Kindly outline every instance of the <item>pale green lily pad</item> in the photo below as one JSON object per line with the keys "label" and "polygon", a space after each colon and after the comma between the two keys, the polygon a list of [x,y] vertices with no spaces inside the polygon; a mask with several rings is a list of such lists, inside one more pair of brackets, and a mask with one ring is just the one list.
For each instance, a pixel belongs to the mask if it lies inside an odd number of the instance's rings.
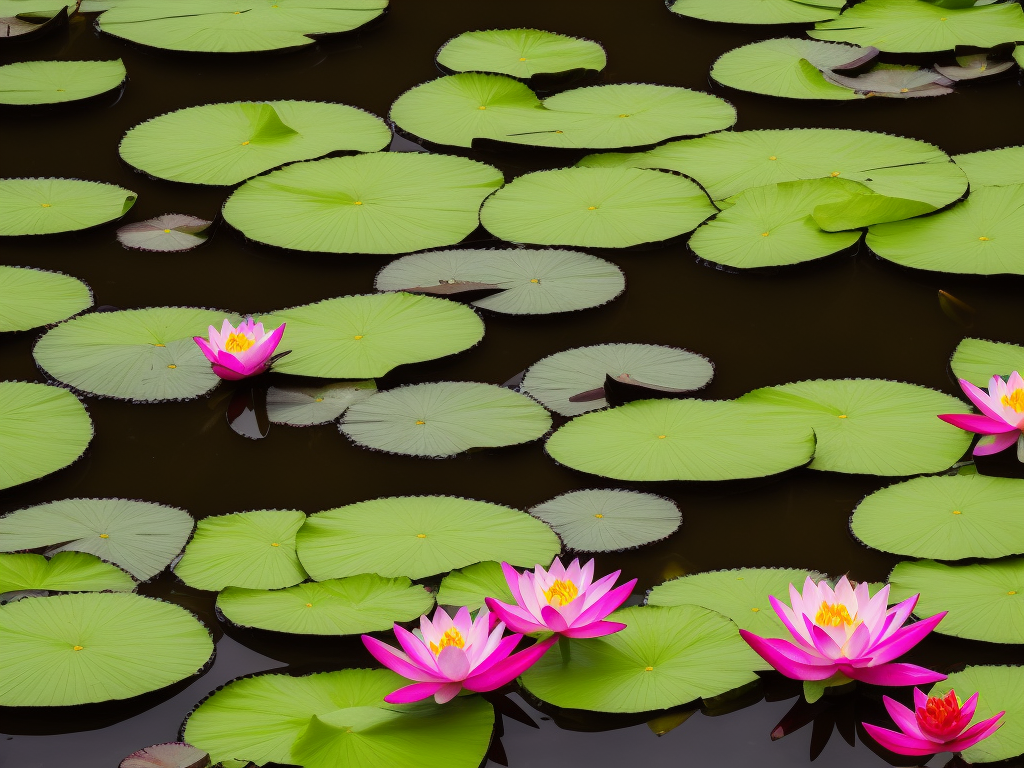
{"label": "pale green lily pad", "polygon": [[89,287],[78,279],[61,273],[18,267],[0,266],[0,332],[21,331],[57,322],[80,312],[93,305],[93,296]]}
{"label": "pale green lily pad", "polygon": [[560,541],[546,525],[522,512],[491,503],[446,496],[386,497],[312,514],[297,536],[299,558],[309,574],[318,581],[367,573],[388,577],[406,576],[415,579],[446,572],[485,560],[505,561],[521,567],[547,566],[560,549]]}
{"label": "pale green lily pad", "polygon": [[613,489],[592,489],[569,492],[537,505],[529,510],[530,514],[548,524],[561,539],[567,548],[581,552],[609,552],[638,547],[667,538],[679,528],[683,518],[675,503],[670,499],[652,494]]}
{"label": "pale green lily pad", "polygon": [[946,470],[962,457],[970,444],[973,435],[937,419],[938,414],[971,412],[961,400],[917,385],[882,380],[860,379],[807,381],[759,389],[743,396],[739,402],[757,405],[780,421],[801,422],[814,430],[817,445],[810,469],[889,476],[909,475]]}
{"label": "pale green lily pad", "polygon": [[350,406],[366,399],[376,393],[377,389],[374,380],[348,382],[336,382],[320,387],[270,387],[267,392],[266,403],[268,419],[273,423],[295,426],[308,426],[324,424],[335,421]]}
{"label": "pale green lily pad", "polygon": [[0,104],[25,105],[53,104],[89,98],[118,88],[127,76],[121,59],[107,61],[28,61],[9,64],[0,67]]}
{"label": "pale green lily pad", "polygon": [[791,24],[811,22],[835,18],[844,4],[839,0],[816,0],[812,2],[802,2],[798,0],[731,0],[727,4],[716,0],[675,0],[669,6],[670,10],[680,15],[709,21],[745,24]]}
{"label": "pale green lily pad", "polygon": [[1006,711],[1002,725],[995,733],[962,752],[963,759],[970,764],[997,762],[1024,754],[1024,666],[969,666],[962,671],[952,674],[945,680],[937,683],[929,692],[929,696],[943,696],[951,690],[955,690],[958,696],[964,700],[975,692],[979,694],[976,711],[972,722],[979,722]]}
{"label": "pale green lily pad", "polygon": [[500,563],[493,561],[485,561],[454,570],[442,579],[437,596],[437,604],[449,606],[467,606],[472,612],[485,605],[485,598],[492,597],[507,604],[514,604],[515,600],[509,587]]}
{"label": "pale green lily pad", "polygon": [[148,220],[130,223],[119,228],[117,232],[118,241],[126,248],[152,252],[183,252],[191,250],[205,243],[208,237],[206,230],[212,225],[211,221],[183,214],[166,214]]}
{"label": "pale green lily pad", "polygon": [[541,406],[526,396],[496,385],[471,382],[438,382],[410,385],[379,393],[348,408],[340,423],[341,432],[358,445],[392,453],[437,458],[451,456],[470,449],[508,446],[537,440],[551,428],[551,418]]}
{"label": "pale green lily pad", "polygon": [[972,338],[966,338],[959,343],[952,357],[950,364],[953,372],[957,377],[965,379],[980,387],[987,388],[993,375],[1007,376],[1016,371],[1024,373],[1024,347],[1012,344]]}
{"label": "pale green lily pad", "polygon": [[606,712],[644,712],[677,706],[699,698],[716,696],[756,680],[755,670],[764,668],[764,663],[740,637],[736,624],[720,614],[692,605],[673,607],[636,607],[622,609],[610,615],[608,620],[626,623],[626,629],[600,638],[568,641],[568,662],[558,648],[552,648],[520,679],[527,691],[541,700],[558,707]]}
{"label": "pale green lily pad", "polygon": [[1024,480],[975,475],[916,478],[872,493],[859,503],[851,519],[851,531],[867,546],[905,556],[951,560],[970,558],[995,558],[1024,553],[1024,520],[1009,511],[1024,508]]}
{"label": "pale green lily pad", "polygon": [[307,577],[299,562],[295,550],[296,533],[306,520],[304,512],[293,510],[259,510],[208,517],[200,520],[183,556],[174,569],[175,574],[190,587],[218,592],[230,586],[257,590],[276,589],[293,586]]}
{"label": "pale green lily pad", "polygon": [[131,208],[136,199],[135,193],[112,184],[59,178],[0,179],[0,236],[53,234],[91,228],[119,218]]}
{"label": "pale green lily pad", "polygon": [[409,622],[429,612],[434,603],[433,596],[420,585],[414,585],[405,577],[387,579],[373,574],[363,574],[341,579],[303,583],[289,588],[269,591],[231,587],[220,593],[216,606],[230,622],[240,626],[304,635],[347,635],[387,630],[396,622]]}
{"label": "pale green lily pad", "polygon": [[436,62],[446,69],[455,72],[469,71],[498,73],[527,80],[538,73],[555,75],[578,69],[600,71],[606,66],[606,55],[600,44],[590,40],[533,29],[497,29],[464,32],[445,43],[436,55]]}
{"label": "pale green lily pad", "polygon": [[95,592],[110,591],[117,592],[134,590],[136,582],[127,572],[88,553],[62,550],[49,559],[37,554],[0,554],[0,593],[25,590],[44,590],[52,592]]}
{"label": "pale green lily pad", "polygon": [[209,660],[215,648],[208,631],[191,613],[176,605],[128,593],[84,593],[23,600],[0,607],[0,706],[65,706],[131,698],[175,683],[196,674]]}
{"label": "pale green lily pad", "polygon": [[1016,146],[976,152],[952,156],[953,160],[966,174],[973,190],[983,186],[995,186],[1024,184],[1024,146]]}

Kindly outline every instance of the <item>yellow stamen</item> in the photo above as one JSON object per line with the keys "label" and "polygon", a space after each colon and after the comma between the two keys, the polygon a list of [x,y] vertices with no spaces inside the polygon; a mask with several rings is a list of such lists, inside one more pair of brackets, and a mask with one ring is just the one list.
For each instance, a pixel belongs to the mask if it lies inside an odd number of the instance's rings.
{"label": "yellow stamen", "polygon": [[109,538],[109,535],[105,533],[104,534],[100,534],[99,537],[102,538],[106,539]]}
{"label": "yellow stamen", "polygon": [[418,420],[414,423],[417,425],[425,425],[426,422],[422,420]]}
{"label": "yellow stamen", "polygon": [[363,337],[363,335],[356,335],[352,337],[355,340],[361,340]]}
{"label": "yellow stamen", "polygon": [[280,546],[278,542],[274,542],[270,545],[273,547],[278,547]]}
{"label": "yellow stamen", "polygon": [[174,364],[170,364],[166,367],[169,369],[176,369],[177,366]]}
{"label": "yellow stamen", "polygon": [[953,510],[952,514],[956,515],[960,515],[962,514],[961,510]]}
{"label": "yellow stamen", "polygon": [[243,352],[249,349],[255,344],[255,340],[248,338],[244,333],[232,332],[228,337],[225,343],[225,351],[232,353],[238,353]]}
{"label": "yellow stamen", "polygon": [[653,671],[654,668],[652,666],[648,666],[646,667],[645,668],[645,672],[649,672]]}
{"label": "yellow stamen", "polygon": [[422,534],[421,532],[421,534],[417,534],[416,537],[422,539],[426,538],[426,534]]}
{"label": "yellow stamen", "polygon": [[980,242],[981,241],[989,241],[990,239],[991,238],[984,236],[979,237]]}
{"label": "yellow stamen", "polygon": [[73,646],[73,648],[74,651],[79,651],[84,649],[83,646],[77,645]]}
{"label": "yellow stamen", "polygon": [[845,419],[849,417],[845,414],[842,414],[836,418]]}
{"label": "yellow stamen", "polygon": [[1016,389],[1008,395],[1002,396],[1000,401],[1003,406],[1012,408],[1015,412],[1020,413],[1024,412],[1024,389]]}
{"label": "yellow stamen", "polygon": [[363,204],[362,201],[356,201],[352,204],[360,206]]}
{"label": "yellow stamen", "polygon": [[545,598],[550,605],[557,607],[565,605],[573,601],[578,595],[578,589],[574,583],[570,580],[556,580],[549,589],[544,591]]}
{"label": "yellow stamen", "polygon": [[596,210],[596,206],[590,206],[589,205],[588,210]]}
{"label": "yellow stamen", "polygon": [[531,283],[536,284],[540,283],[540,280],[536,278],[534,278],[530,280]]}
{"label": "yellow stamen", "polygon": [[753,612],[760,612],[760,608],[756,607],[752,607],[751,610]]}
{"label": "yellow stamen", "polygon": [[841,604],[829,604],[823,600],[815,618],[815,623],[821,626],[829,626],[836,627],[852,625],[857,621],[850,616],[849,612],[846,606]]}
{"label": "yellow stamen", "polygon": [[464,648],[465,644],[464,638],[457,628],[451,626],[444,634],[440,640],[439,644],[430,643],[429,647],[436,657],[444,648],[449,647]]}
{"label": "yellow stamen", "polygon": [[595,518],[602,519],[604,518],[604,515],[602,514],[598,513],[594,515]]}

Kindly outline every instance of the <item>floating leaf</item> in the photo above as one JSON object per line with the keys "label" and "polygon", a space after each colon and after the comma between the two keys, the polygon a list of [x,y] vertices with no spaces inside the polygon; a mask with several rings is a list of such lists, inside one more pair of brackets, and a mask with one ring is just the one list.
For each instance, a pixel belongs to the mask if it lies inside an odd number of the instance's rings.
{"label": "floating leaf", "polygon": [[213,222],[184,214],[166,214],[155,218],[122,226],[117,230],[117,238],[124,247],[137,250],[157,252],[180,252],[192,250],[205,242],[207,238],[205,231]]}
{"label": "floating leaf", "polygon": [[562,74],[574,70],[601,71],[606,65],[606,54],[599,44],[590,40],[533,29],[501,29],[464,32],[445,43],[436,55],[437,63],[447,70],[455,72],[469,71],[498,73],[522,79],[528,79],[537,74]]}
{"label": "floating leaf", "polygon": [[[38,554],[0,554],[0,593],[25,590],[41,590],[57,592],[133,591],[136,584],[135,580],[123,570],[88,553],[71,551],[57,552],[50,560]],[[0,534],[0,543],[7,538]]]}
{"label": "floating leaf", "polygon": [[28,268],[0,266],[0,332],[21,331],[57,322],[78,313],[92,305],[93,297],[90,288],[78,279],[59,273]]}
{"label": "floating leaf", "polygon": [[961,400],[921,386],[882,380],[860,379],[806,381],[759,389],[745,395],[738,402],[760,406],[767,417],[802,423],[813,430],[818,443],[810,469],[892,476],[944,471],[960,459],[970,445],[972,435],[937,419],[938,414],[970,412]]}
{"label": "floating leaf", "polygon": [[16,6],[5,3],[0,5],[0,38],[27,40],[42,36],[67,23],[68,19],[68,6],[63,7],[56,11],[50,8],[45,11],[49,17],[40,18],[27,14],[24,18],[14,15],[20,11],[21,2]]}
{"label": "floating leaf", "polygon": [[994,733],[962,752],[962,758],[969,764],[997,762],[1024,754],[1024,666],[969,666],[962,671],[952,674],[945,680],[937,683],[929,692],[929,696],[943,696],[951,690],[955,690],[957,695],[979,693],[973,722],[979,722],[1005,711],[1006,715],[1000,728]]}
{"label": "floating leaf", "polygon": [[437,596],[437,605],[458,606],[467,606],[472,612],[483,606],[487,596],[512,605],[515,601],[501,567],[500,563],[493,561],[485,561],[452,571],[442,579]]}
{"label": "floating leaf", "polygon": [[388,146],[392,134],[380,118],[357,108],[340,104],[305,101],[270,101],[208,104],[179,110],[153,118],[130,129],[121,141],[119,153],[126,162],[152,176],[182,182],[216,185],[232,185],[288,162],[313,159],[337,151],[375,152]]}
{"label": "floating leaf", "polygon": [[811,22],[835,18],[842,7],[840,0],[816,0],[812,3],[798,0],[732,0],[728,3],[723,3],[716,0],[674,0],[668,8],[679,15],[711,21],[744,24],[790,24]]}
{"label": "floating leaf", "polygon": [[628,607],[611,614],[608,620],[623,622],[628,626],[620,632],[595,639],[568,640],[568,658],[553,647],[521,677],[522,684],[534,696],[557,707],[608,712],[641,712],[664,709],[726,692],[757,679],[754,670],[764,668],[764,664],[741,638],[734,623],[721,615],[696,606],[686,605],[675,607]]}
{"label": "floating leaf", "polygon": [[12,63],[0,67],[0,104],[25,105],[53,104],[89,98],[119,87],[127,75],[121,59],[108,61],[31,61]]}
{"label": "floating leaf", "polygon": [[970,182],[973,191],[982,186],[994,186],[1016,184],[1024,184],[1024,145],[976,152],[952,156],[955,163],[963,169]]}
{"label": "floating leaf", "polygon": [[140,580],[148,579],[157,574],[180,553],[192,531],[194,521],[185,511],[153,503],[116,499],[66,499],[19,510],[0,518],[0,551],[8,552],[41,547],[53,547],[52,552],[71,551],[87,552],[124,569]]}
{"label": "floating leaf", "polygon": [[594,490],[571,491],[529,509],[530,514],[551,526],[567,548],[582,552],[608,552],[637,547],[667,538],[678,529],[682,521],[681,514],[673,501],[657,495],[624,490]]}
{"label": "floating leaf", "polygon": [[473,448],[498,447],[518,444],[538,439],[551,428],[551,418],[543,408],[528,397],[496,385],[468,382],[439,382],[410,385],[379,393],[347,410],[340,423],[341,432],[359,445],[393,453],[437,458],[450,456]]}
{"label": "floating leaf", "polygon": [[306,577],[295,552],[295,535],[306,519],[304,512],[292,510],[258,510],[208,517],[200,520],[183,556],[174,569],[175,574],[191,587],[217,592],[230,586],[259,590],[289,587],[303,581]]}
{"label": "floating leaf", "polygon": [[524,513],[491,503],[446,496],[392,497],[357,503],[312,515],[300,531],[297,540],[299,557],[307,572],[318,581],[372,572],[385,577],[405,576],[415,579],[446,572],[485,560],[505,561],[521,567],[547,566],[561,548],[558,539],[546,525]]}
{"label": "floating leaf", "polygon": [[376,393],[377,389],[373,380],[350,382],[336,382],[319,387],[270,387],[267,392],[266,403],[268,416],[271,422],[296,426],[307,426],[323,424],[335,421],[349,406],[362,401]]}
{"label": "floating leaf", "polygon": [[1024,507],[1024,480],[976,475],[917,478],[876,491],[860,502],[851,519],[851,530],[865,544],[876,549],[906,556],[952,560],[977,557],[995,558],[1024,553],[1024,521],[1007,511]]}
{"label": "floating leaf", "polygon": [[1015,66],[1014,61],[997,61],[989,58],[990,53],[982,53],[956,57],[957,66],[942,66],[937,64],[933,67],[938,73],[954,81],[972,80],[999,74],[1006,71]]}
{"label": "floating leaf", "polygon": [[253,240],[295,250],[337,253],[394,254],[457,244],[477,228],[480,204],[488,194],[503,184],[501,172],[489,165],[459,157],[410,153],[378,153],[298,163],[246,182],[229,197],[222,210],[225,220]]}
{"label": "floating leaf", "polygon": [[132,753],[121,762],[118,768],[207,768],[210,764],[209,755],[204,751],[183,742],[172,742],[150,746]]}
{"label": "floating leaf", "polygon": [[0,236],[49,234],[87,229],[121,217],[131,208],[137,198],[133,192],[111,184],[59,178],[0,179]]}
{"label": "floating leaf", "polygon": [[238,320],[233,314],[221,311],[191,308],[161,307],[133,310],[121,310],[84,315],[57,326],[40,338],[33,351],[37,364],[54,378],[81,391],[97,395],[150,402],[193,398],[212,390],[220,381],[192,337],[206,336],[209,325],[219,326],[224,319]]}
{"label": "floating leaf", "polygon": [[218,596],[217,606],[227,619],[236,625],[280,632],[309,635],[347,635],[387,630],[396,622],[408,622],[428,613],[433,605],[433,596],[420,585],[414,585],[405,577],[386,579],[371,573],[319,582],[304,583],[285,589],[267,591],[229,587]]}
{"label": "floating leaf", "polygon": [[829,82],[848,88],[866,96],[875,96],[895,98],[908,98],[943,95],[953,92],[952,81],[933,70],[909,65],[878,64],[866,73],[852,77],[838,73],[829,72],[824,75]]}
{"label": "floating leaf", "polygon": [[176,683],[197,673],[210,659],[215,647],[207,630],[191,613],[176,605],[128,593],[85,593],[23,600],[0,607],[0,706],[63,706],[126,699]]}
{"label": "floating leaf", "polygon": [[967,380],[979,387],[987,387],[993,375],[1007,376],[1016,371],[1024,371],[1024,347],[1011,344],[972,338],[968,338],[961,341],[953,354],[950,365],[956,376]]}

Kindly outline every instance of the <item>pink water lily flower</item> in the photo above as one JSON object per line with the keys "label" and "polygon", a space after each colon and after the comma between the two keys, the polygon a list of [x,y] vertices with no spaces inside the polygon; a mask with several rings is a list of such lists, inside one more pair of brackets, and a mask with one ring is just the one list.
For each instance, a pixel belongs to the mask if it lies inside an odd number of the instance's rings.
{"label": "pink water lily flower", "polygon": [[636,578],[612,590],[620,570],[593,582],[594,559],[581,566],[577,558],[566,569],[557,557],[547,571],[538,564],[534,571],[520,573],[506,563],[502,562],[502,568],[516,604],[508,605],[490,597],[486,598],[486,604],[513,631],[527,633],[547,631],[573,638],[593,638],[621,631],[627,625],[603,620],[627,599],[636,583]]}
{"label": "pink water lily flower", "polygon": [[272,358],[285,330],[285,323],[267,335],[262,323],[256,323],[250,317],[236,328],[232,326],[229,320],[225,319],[219,332],[211,325],[208,330],[209,340],[196,336],[194,340],[211,363],[214,373],[222,379],[237,380],[260,374],[267,370]]}
{"label": "pink water lily flower", "polygon": [[801,594],[790,584],[791,607],[770,596],[770,603],[793,637],[793,642],[781,639],[763,638],[741,629],[742,636],[760,656],[785,676],[803,681],[822,681],[840,673],[851,679],[883,686],[922,684],[942,680],[947,676],[912,664],[891,662],[920,642],[945,617],[945,612],[907,626],[903,626],[915,607],[918,594],[887,610],[888,584],[870,598],[867,583],[862,582],[854,589],[845,575],[833,589],[823,580],[816,583],[808,576]]}
{"label": "pink water lily flower", "polygon": [[992,376],[987,392],[963,379],[958,380],[967,397],[984,415],[948,414],[938,416],[944,421],[967,431],[994,436],[992,441],[978,444],[973,451],[973,455],[990,455],[1004,450],[1019,442],[1018,455],[1024,462],[1024,378],[1015,370],[1005,382],[1000,376]]}
{"label": "pink water lily flower", "polygon": [[399,689],[384,698],[388,703],[409,703],[433,696],[437,703],[444,703],[455,697],[463,688],[476,692],[485,692],[501,687],[521,674],[538,660],[555,641],[554,637],[512,654],[523,635],[517,634],[502,637],[506,626],[500,622],[491,630],[490,617],[486,608],[481,609],[473,621],[467,608],[461,608],[452,619],[440,606],[435,612],[433,621],[422,615],[418,633],[410,632],[396,624],[393,629],[402,651],[366,635],[362,636],[363,644],[377,660],[393,671],[416,682]]}
{"label": "pink water lily flower", "polygon": [[915,712],[887,696],[883,697],[885,707],[901,731],[897,732],[866,723],[862,724],[869,734],[882,746],[892,752],[903,755],[916,756],[963,751],[991,735],[1003,725],[1000,721],[1004,712],[968,727],[975,713],[978,696],[977,692],[963,704],[952,689],[944,697],[929,697],[915,687],[914,693]]}

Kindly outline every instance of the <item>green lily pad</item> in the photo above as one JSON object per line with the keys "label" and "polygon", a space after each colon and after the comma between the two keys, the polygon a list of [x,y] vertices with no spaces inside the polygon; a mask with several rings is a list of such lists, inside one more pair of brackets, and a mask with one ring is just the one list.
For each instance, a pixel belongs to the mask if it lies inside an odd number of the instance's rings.
{"label": "green lily pad", "polygon": [[378,291],[392,291],[436,287],[459,282],[488,284],[502,288],[501,292],[472,302],[474,306],[505,314],[540,314],[581,310],[602,305],[619,296],[625,288],[625,279],[620,269],[612,263],[586,253],[552,249],[464,249],[435,251],[405,256],[390,263],[379,272],[374,282]]}
{"label": "green lily pad", "polygon": [[807,381],[759,389],[744,395],[739,402],[760,406],[767,417],[802,423],[815,431],[817,446],[809,468],[828,471],[895,476],[944,471],[960,459],[969,447],[973,435],[937,419],[938,414],[971,412],[961,400],[921,386],[883,380],[845,379]]}
{"label": "green lily pad", "polygon": [[99,29],[107,33],[142,45],[169,50],[224,53],[277,50],[312,45],[316,36],[349,32],[379,17],[387,8],[388,0],[277,0],[273,3],[262,0],[240,4],[234,0],[177,0],[172,7],[161,0],[117,0],[98,20]]}
{"label": "green lily pad", "polygon": [[966,173],[973,191],[982,186],[995,186],[1024,184],[1024,146],[1006,147],[1006,148],[969,153],[953,156],[953,160]]}
{"label": "green lily pad", "polygon": [[552,648],[521,677],[522,685],[534,696],[557,707],[608,712],[642,712],[669,708],[701,698],[715,696],[756,680],[755,670],[764,668],[764,664],[742,639],[734,623],[720,614],[692,605],[673,607],[633,607],[617,611],[608,618],[628,625],[621,632],[594,639],[568,640],[568,661],[558,648]]}
{"label": "green lily pad", "polygon": [[219,594],[217,606],[227,619],[236,625],[286,633],[313,635],[349,635],[390,629],[394,623],[411,621],[429,612],[434,603],[433,596],[420,585],[414,585],[405,577],[388,579],[372,574],[361,574],[347,578],[299,584],[286,589],[268,591],[230,587]]}
{"label": "green lily pad", "polygon": [[166,214],[144,221],[131,223],[118,228],[117,235],[118,241],[126,248],[154,252],[183,252],[191,250],[205,243],[208,236],[206,231],[213,222],[184,214]]}
{"label": "green lily pad", "polygon": [[513,242],[581,247],[621,248],[666,240],[689,232],[714,213],[715,209],[700,188],[688,179],[655,171],[630,168],[566,168],[532,173],[519,177],[486,201],[481,212],[481,222],[495,236]]}
{"label": "green lily pad", "polygon": [[182,109],[153,118],[130,129],[121,141],[119,152],[124,161],[154,177],[189,183],[216,185],[232,185],[288,162],[313,159],[337,151],[375,152],[387,147],[391,139],[390,131],[380,118],[357,108],[340,104],[304,101],[271,101],[210,104]]}
{"label": "green lily pad", "polygon": [[57,322],[80,312],[94,304],[91,289],[78,279],[59,273],[28,268],[0,266],[0,332],[21,331]]}
{"label": "green lily pad", "polygon": [[637,547],[667,538],[679,528],[683,518],[675,503],[670,499],[652,494],[625,490],[593,489],[575,491],[563,494],[530,509],[529,513],[549,525],[561,539],[567,548],[581,552],[610,552]]}
{"label": "green lily pad", "polygon": [[335,421],[349,406],[362,401],[376,393],[377,389],[373,380],[350,382],[336,382],[319,387],[270,387],[267,392],[266,403],[268,419],[273,423],[295,426],[307,426],[324,424]]}
{"label": "green lily pad", "polygon": [[191,533],[194,523],[188,513],[175,508],[147,502],[116,499],[67,499],[18,510],[0,518],[0,551],[8,552],[41,547],[52,547],[54,552],[77,551],[90,553],[127,571],[140,580],[149,579],[161,571],[180,553]]}
{"label": "green lily pad", "polygon": [[551,418],[541,406],[526,396],[496,385],[471,382],[439,382],[410,385],[379,393],[347,410],[340,423],[341,432],[359,445],[392,453],[438,458],[451,456],[473,448],[499,447],[529,442],[542,436],[551,428]]}
{"label": "green lily pad", "polygon": [[796,419],[779,418],[768,409],[748,402],[684,400],[641,400],[618,407],[577,417],[557,430],[547,441],[547,452],[559,463],[584,472],[621,480],[719,480],[761,477],[782,472],[807,463],[815,452],[815,439],[811,426]]}
{"label": "green lily pad", "polygon": [[551,410],[565,416],[572,416],[609,406],[603,388],[608,377],[621,380],[626,376],[631,382],[658,390],[689,391],[700,389],[709,383],[714,373],[714,365],[701,355],[672,347],[643,344],[611,343],[566,350],[543,358],[527,370],[522,383],[522,391],[534,397]]}
{"label": "green lily pad", "polygon": [[26,382],[0,381],[0,456],[4,457],[0,465],[0,489],[12,487],[44,476],[70,465],[84,453],[93,436],[92,422],[83,405],[74,394],[58,387]]}
{"label": "green lily pad", "polygon": [[951,560],[970,558],[995,558],[1024,553],[1024,520],[1007,512],[1024,507],[1024,480],[975,475],[916,478],[872,493],[859,503],[851,519],[851,531],[867,546],[905,556]]}
{"label": "green lily pad", "polygon": [[112,184],[59,178],[0,179],[0,236],[52,234],[86,229],[120,218],[131,208],[136,199],[135,193]]}
{"label": "green lily pad", "polygon": [[230,586],[257,590],[276,589],[293,586],[307,577],[299,562],[295,550],[296,533],[306,520],[304,512],[293,510],[259,510],[208,517],[200,520],[183,556],[174,569],[175,574],[190,587],[218,592]]}
{"label": "green lily pad", "polygon": [[843,4],[841,0],[816,0],[812,2],[803,2],[799,0],[732,0],[728,3],[723,3],[716,0],[674,0],[669,7],[671,11],[680,15],[709,21],[744,24],[790,24],[811,22],[836,18]]}
{"label": "green lily pad", "polygon": [[480,696],[458,697],[445,705],[425,703],[409,706],[386,705],[382,698],[407,682],[389,669],[346,669],[301,677],[273,674],[237,679],[210,695],[187,719],[183,735],[187,741],[209,752],[213,760],[240,758],[261,765],[268,762],[300,764],[308,768],[359,766],[366,768],[407,765],[423,762],[425,755],[441,755],[449,768],[476,768],[484,760],[491,738],[495,718],[491,705]]}
{"label": "green lily pad", "polygon": [[414,153],[374,153],[293,164],[277,171],[247,181],[230,196],[222,209],[225,220],[252,240],[294,250],[339,253],[395,254],[457,244],[477,228],[479,207],[486,196],[503,184],[502,172],[488,165],[459,157]]}
{"label": "green lily pad", "polygon": [[108,61],[31,61],[12,63],[0,67],[0,104],[23,105],[55,104],[93,97],[117,88],[125,81],[126,72],[121,59]]}
{"label": "green lily pad", "polygon": [[522,79],[528,79],[537,74],[557,75],[574,70],[600,71],[606,66],[606,55],[600,44],[590,40],[533,29],[498,29],[465,32],[449,40],[437,53],[436,60],[441,67],[454,72],[486,72],[502,74]]}
{"label": "green lily pad", "polygon": [[209,325],[219,326],[224,319],[237,320],[231,313],[214,310],[173,307],[161,307],[87,314],[71,320],[48,331],[35,346],[33,353],[37,364],[54,378],[82,392],[109,397],[149,402],[195,398],[213,389],[220,381],[192,337],[206,336]]}
{"label": "green lily pad", "polygon": [[0,593],[25,590],[45,590],[53,592],[86,592],[109,591],[117,592],[134,590],[136,582],[129,574],[89,553],[70,551],[57,552],[50,560],[39,554],[0,554]]}
{"label": "green lily pad", "polygon": [[209,660],[215,648],[208,631],[191,613],[176,605],[128,593],[84,593],[23,600],[0,607],[0,706],[65,706],[126,699],[176,683],[196,674]]}
{"label": "green lily pad", "polygon": [[454,570],[442,579],[437,596],[437,605],[456,606],[465,606],[474,611],[484,606],[486,597],[491,597],[508,604],[516,603],[512,594],[500,564],[494,561],[485,561]]}
{"label": "green lily pad", "polygon": [[962,752],[963,759],[970,764],[997,762],[1024,754],[1024,666],[969,666],[962,671],[949,675],[946,680],[936,683],[928,696],[943,696],[951,690],[955,690],[960,698],[965,698],[976,692],[979,694],[974,722],[979,722],[1005,711],[1002,725],[995,733]]}
{"label": "green lily pad", "polygon": [[765,638],[790,638],[791,634],[772,608],[768,598],[773,596],[789,605],[789,585],[795,585],[799,591],[808,575],[817,581],[821,574],[797,569],[771,568],[748,568],[692,574],[668,581],[654,588],[647,597],[647,604],[653,606],[696,605],[719,613],[733,620],[738,627]]}
{"label": "green lily pad", "polygon": [[367,573],[388,577],[406,576],[415,579],[446,572],[485,560],[505,561],[520,567],[547,566],[560,550],[560,541],[546,525],[522,512],[491,503],[446,496],[382,498],[353,504],[312,515],[300,531],[297,540],[299,558],[309,574],[318,581]]}
{"label": "green lily pad", "polygon": [[1008,375],[1015,371],[1024,372],[1024,347],[1016,345],[973,338],[966,338],[959,343],[952,357],[950,365],[955,375],[969,381],[977,386],[987,388],[993,375]]}
{"label": "green lily pad", "polygon": [[968,565],[946,565],[930,560],[899,562],[890,576],[890,600],[900,601],[921,593],[914,613],[924,619],[943,611],[949,612],[936,627],[934,632],[968,639],[999,643],[1024,644],[1024,558],[1011,558],[993,562]]}

